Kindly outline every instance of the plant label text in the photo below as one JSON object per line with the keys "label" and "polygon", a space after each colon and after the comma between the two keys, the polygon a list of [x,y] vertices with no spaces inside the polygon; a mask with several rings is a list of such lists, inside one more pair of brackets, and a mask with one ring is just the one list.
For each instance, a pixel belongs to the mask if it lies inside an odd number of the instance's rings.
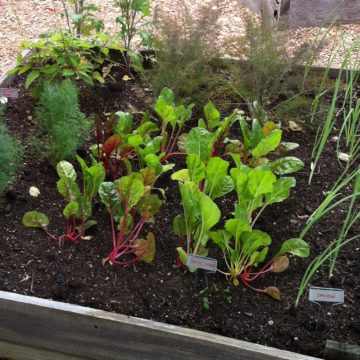
{"label": "plant label text", "polygon": [[189,268],[191,267],[201,269],[212,272],[216,272],[217,268],[217,260],[211,258],[200,256],[189,254],[187,258],[187,262],[186,264]]}
{"label": "plant label text", "polygon": [[309,301],[314,302],[330,302],[340,304],[344,303],[344,290],[340,289],[329,288],[311,287],[309,291]]}
{"label": "plant label text", "polygon": [[19,93],[18,89],[8,88],[0,88],[0,98],[3,97],[9,98],[13,98],[17,99],[18,97],[18,93]]}

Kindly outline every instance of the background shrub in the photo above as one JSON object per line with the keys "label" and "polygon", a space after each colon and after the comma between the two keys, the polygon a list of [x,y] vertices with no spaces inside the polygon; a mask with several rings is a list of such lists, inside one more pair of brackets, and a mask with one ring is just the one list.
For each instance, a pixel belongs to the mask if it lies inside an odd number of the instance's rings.
{"label": "background shrub", "polygon": [[216,24],[222,12],[221,1],[214,1],[210,4],[203,5],[199,10],[197,15],[191,14],[187,7],[183,3],[179,9],[176,18],[168,18],[164,15],[160,16],[156,13],[154,19],[157,31],[158,31],[154,38],[154,44],[156,56],[156,62],[154,67],[148,74],[155,95],[158,96],[162,88],[167,87],[173,90],[174,94],[177,99],[186,99],[197,104],[200,108],[206,103],[219,82],[219,78],[214,71],[212,61],[217,55],[214,43],[217,28]]}
{"label": "background shrub", "polygon": [[84,116],[79,107],[77,89],[75,85],[69,80],[65,80],[59,85],[55,85],[48,83],[45,84],[36,109],[36,116],[42,130],[47,136],[46,148],[45,152],[50,161],[54,165],[62,160],[71,160],[75,158],[77,149],[83,145],[88,138],[91,127],[91,121]]}

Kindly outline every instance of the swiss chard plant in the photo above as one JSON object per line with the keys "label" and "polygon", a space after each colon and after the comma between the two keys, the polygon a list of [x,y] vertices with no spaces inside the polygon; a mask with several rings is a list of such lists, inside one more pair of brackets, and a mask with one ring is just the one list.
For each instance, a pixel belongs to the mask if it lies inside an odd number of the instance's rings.
{"label": "swiss chard plant", "polygon": [[57,190],[65,199],[67,204],[63,211],[66,221],[66,225],[65,234],[58,236],[51,234],[47,228],[49,221],[48,217],[44,214],[36,211],[32,211],[25,213],[22,220],[24,225],[28,227],[40,228],[49,236],[53,239],[59,241],[70,241],[77,244],[81,240],[89,240],[90,238],[85,236],[85,231],[92,226],[96,225],[96,221],[91,219],[92,213],[92,200],[97,193],[100,185],[105,180],[105,172],[102,163],[95,164],[89,167],[82,158],[77,157],[79,163],[82,169],[83,180],[82,193],[76,181],[77,176],[74,167],[69,162],[61,161],[57,164],[56,168],[59,178],[57,185]]}
{"label": "swiss chard plant", "polygon": [[243,142],[238,141],[228,145],[225,149],[233,159],[238,168],[244,165],[254,168],[259,167],[270,169],[279,175],[289,174],[297,171],[303,168],[304,164],[301,160],[295,157],[283,157],[271,162],[270,159],[278,155],[282,155],[288,151],[296,148],[299,144],[291,143],[281,142],[282,132],[273,121],[268,121],[262,126],[258,120],[253,119],[251,130],[245,118],[240,118],[240,125],[243,137]]}
{"label": "swiss chard plant", "polygon": [[132,264],[139,261],[143,261],[148,263],[152,262],[155,252],[155,241],[153,233],[148,233],[145,239],[140,237],[142,229],[146,223],[154,221],[154,216],[158,211],[162,204],[162,202],[157,195],[151,194],[152,186],[156,178],[156,174],[153,168],[146,168],[138,172],[121,178],[113,182],[104,182],[100,185],[99,194],[109,213],[112,232],[112,250],[107,257],[102,260],[104,265],[107,261],[111,264],[126,265]]}
{"label": "swiss chard plant", "polygon": [[186,162],[188,168],[182,169],[171,175],[172,180],[177,180],[185,183],[190,181],[198,185],[199,189],[206,194],[213,200],[223,196],[230,192],[234,189],[234,184],[232,179],[228,174],[229,162],[219,157],[211,157],[206,161],[202,161],[200,157],[195,152],[188,155]]}
{"label": "swiss chard plant", "polygon": [[239,281],[256,291],[265,293],[276,299],[280,299],[280,293],[278,289],[272,286],[262,290],[254,288],[250,283],[266,273],[283,271],[288,267],[289,259],[284,255],[287,253],[302,257],[309,256],[309,245],[301,239],[290,239],[283,243],[279,252],[264,265],[260,266],[265,260],[272,240],[268,234],[254,228],[255,223],[266,208],[272,204],[281,202],[289,197],[291,188],[297,183],[294,177],[287,177],[277,178],[272,171],[259,168],[253,169],[243,164],[240,168],[234,168],[230,171],[238,197],[238,201],[235,207],[234,218],[227,220],[224,229],[208,233],[213,242],[219,246],[223,253],[228,270],[225,274],[234,285],[238,285]]}
{"label": "swiss chard plant", "polygon": [[[174,102],[174,94],[172,90],[167,88],[163,88],[155,104],[155,111],[161,120],[161,161],[166,162],[169,157],[177,154],[174,150],[184,124],[191,118],[194,104],[191,104],[187,106],[182,105],[176,106]],[[169,136],[168,132],[169,127],[171,130]]]}
{"label": "swiss chard plant", "polygon": [[209,239],[209,230],[219,222],[221,214],[219,208],[210,197],[200,190],[198,184],[191,181],[187,181],[185,182],[179,182],[179,188],[181,196],[183,209],[183,215],[176,216],[173,222],[173,231],[180,238],[179,245],[177,248],[179,265],[183,266],[186,265],[188,254],[205,256],[209,253],[206,247]]}

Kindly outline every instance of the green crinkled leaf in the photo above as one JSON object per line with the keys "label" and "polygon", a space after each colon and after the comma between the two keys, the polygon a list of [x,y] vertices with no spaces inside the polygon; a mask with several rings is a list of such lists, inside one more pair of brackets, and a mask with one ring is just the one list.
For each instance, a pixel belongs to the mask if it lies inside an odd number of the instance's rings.
{"label": "green crinkled leaf", "polygon": [[137,204],[136,208],[139,215],[146,215],[148,219],[152,219],[156,213],[157,213],[160,208],[162,204],[162,202],[158,197],[157,195],[151,194],[149,195],[143,196]]}
{"label": "green crinkled leaf", "polygon": [[123,203],[127,202],[128,209],[131,210],[137,204],[144,194],[144,186],[141,180],[137,179],[133,176],[125,176],[115,182],[116,188],[120,192]]}
{"label": "green crinkled leaf", "polygon": [[271,237],[267,234],[266,233],[259,230],[253,230],[249,232],[244,232],[241,234],[242,250],[244,255],[250,255],[255,251],[256,251],[261,247],[265,247],[270,245],[271,243]]}
{"label": "green crinkled leaf", "polygon": [[273,188],[273,184],[276,180],[276,178],[274,174],[270,171],[258,169],[255,169],[248,174],[248,188],[250,192],[255,198],[263,194],[269,193],[272,192]]}
{"label": "green crinkled leaf", "polygon": [[[220,196],[229,192],[233,189],[233,183],[231,178],[227,176],[227,171],[230,163],[224,160],[219,157],[212,157],[209,161],[206,167],[205,174],[206,172],[206,193],[211,197],[209,198],[214,199]],[[228,180],[224,181],[225,177]]]}
{"label": "green crinkled leaf", "polygon": [[72,164],[66,161],[60,161],[56,166],[56,170],[60,178],[68,178],[74,181],[76,180],[76,173],[74,168]]}
{"label": "green crinkled leaf", "polygon": [[119,192],[115,189],[115,184],[111,182],[104,182],[100,185],[99,190],[99,195],[102,201],[107,208],[110,213],[114,215],[115,215],[116,211],[116,209],[120,207],[121,201]]}
{"label": "green crinkled leaf", "polygon": [[218,231],[209,232],[209,236],[216,245],[220,247],[224,253],[229,245],[229,242],[232,237],[232,235],[229,231],[225,230],[216,230]]}
{"label": "green crinkled leaf", "polygon": [[172,106],[174,105],[174,101],[175,99],[174,94],[172,90],[166,87],[164,87],[161,91],[159,97],[159,98],[163,99],[166,103],[167,104]]}
{"label": "green crinkled leaf", "polygon": [[251,231],[251,228],[248,222],[249,221],[245,221],[242,219],[230,219],[226,221],[225,225],[225,229],[235,238],[235,242],[238,243],[242,233]]}
{"label": "green crinkled leaf", "polygon": [[310,248],[308,244],[303,240],[299,238],[291,238],[293,239],[286,240],[282,245],[280,250],[276,256],[280,256],[286,253],[289,253],[299,257],[308,257],[310,253]]}
{"label": "green crinkled leaf", "polygon": [[92,210],[91,205],[84,196],[81,196],[77,198],[78,208],[75,215],[77,219],[84,221],[89,218],[90,218],[92,214]]}
{"label": "green crinkled leaf", "polygon": [[178,236],[185,236],[186,234],[186,224],[185,220],[183,216],[178,215],[174,218],[173,223],[173,232]]}
{"label": "green crinkled leaf", "polygon": [[261,140],[257,146],[251,151],[253,156],[258,159],[259,158],[266,155],[270,152],[276,149],[279,145],[281,141],[281,136],[282,132],[280,129],[276,129],[278,130],[275,130],[265,138]]}
{"label": "green crinkled leaf", "polygon": [[145,121],[147,122],[144,122],[136,129],[134,133],[139,135],[143,137],[146,135],[150,134],[159,130],[159,129],[154,123],[150,121]]}
{"label": "green crinkled leaf", "polygon": [[279,179],[274,183],[273,184],[273,189],[271,193],[266,193],[265,196],[266,202],[268,205],[274,203],[281,202],[288,198],[290,194],[291,187],[295,187],[296,183],[296,179],[293,177],[285,177]]}
{"label": "green crinkled leaf", "polygon": [[78,186],[75,181],[69,178],[64,177],[57,181],[57,189],[60,194],[65,198],[68,203],[70,203],[75,200],[80,196],[80,190]]}
{"label": "green crinkled leaf", "polygon": [[128,134],[131,132],[133,125],[133,115],[127,112],[124,112],[120,111],[115,113],[119,118],[115,131],[116,134]]}
{"label": "green crinkled leaf", "polygon": [[190,180],[194,182],[194,183],[198,183],[205,178],[205,166],[204,164],[199,157],[195,154],[189,154],[187,158],[186,165],[187,163],[188,172]]}
{"label": "green crinkled leaf", "polygon": [[77,159],[82,169],[83,176],[84,190],[84,194],[87,200],[91,203],[93,198],[98,191],[100,185],[105,179],[106,174],[104,167],[102,163],[97,163],[88,168],[85,162],[81,157],[77,156]]}
{"label": "green crinkled leaf", "polygon": [[304,167],[304,162],[299,159],[295,157],[285,157],[277,160],[271,163],[271,170],[278,175],[282,175],[289,174],[296,172],[300,170]]}
{"label": "green crinkled leaf", "polygon": [[186,151],[189,155],[194,154],[199,157],[201,161],[205,161],[209,159],[211,154],[211,149],[210,145],[212,140],[212,134],[205,129],[199,128],[193,128],[190,132],[187,138]]}
{"label": "green crinkled leaf", "polygon": [[155,106],[155,110],[156,112],[160,117],[163,123],[163,127],[166,127],[169,122],[174,128],[176,121],[176,117],[175,110],[173,106],[168,104],[167,103],[164,98],[161,97],[156,101]]}
{"label": "green crinkled leaf", "polygon": [[199,197],[199,201],[201,216],[201,222],[202,220],[204,230],[206,231],[213,227],[213,226],[217,224],[220,219],[221,215],[221,213],[217,205],[205,194],[201,192],[200,191],[198,195]]}
{"label": "green crinkled leaf", "polygon": [[71,203],[67,204],[67,205],[63,211],[64,216],[67,218],[68,218],[73,215],[75,215],[78,210],[78,202],[76,201],[72,201]]}
{"label": "green crinkled leaf", "polygon": [[48,217],[44,214],[40,212],[35,211],[31,211],[24,214],[22,221],[23,224],[28,227],[41,228],[45,228],[49,225],[49,221]]}
{"label": "green crinkled leaf", "polygon": [[182,169],[176,172],[171,175],[171,179],[175,181],[180,181],[184,183],[191,180],[190,178],[189,171],[188,169]]}
{"label": "green crinkled leaf", "polygon": [[207,126],[207,128],[211,130],[212,129],[218,126],[220,122],[220,112],[219,112],[211,101],[210,101],[205,105],[204,110]]}

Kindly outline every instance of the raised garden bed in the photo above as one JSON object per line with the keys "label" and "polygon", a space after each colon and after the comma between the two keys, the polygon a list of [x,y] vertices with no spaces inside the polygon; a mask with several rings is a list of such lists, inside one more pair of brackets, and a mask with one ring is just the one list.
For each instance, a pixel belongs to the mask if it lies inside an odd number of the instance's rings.
{"label": "raised garden bed", "polygon": [[[102,266],[101,259],[107,255],[111,246],[111,233],[107,213],[98,200],[93,207],[99,225],[90,233],[95,237],[90,241],[75,245],[66,243],[61,247],[39,231],[26,228],[20,223],[24,212],[34,209],[45,212],[51,220],[50,229],[61,234],[63,227],[63,200],[56,190],[57,175],[53,167],[34,153],[28,152],[2,207],[0,249],[0,290],[61,301],[180,326],[313,356],[322,356],[326,339],[355,343],[359,338],[358,308],[356,304],[360,296],[358,249],[355,244],[347,246],[341,254],[336,269],[336,274],[329,283],[325,272],[319,271],[312,283],[318,286],[332,286],[344,288],[346,296],[345,305],[335,310],[331,318],[325,312],[316,331],[317,308],[304,299],[296,309],[293,305],[299,283],[309,261],[292,257],[290,268],[282,274],[259,279],[256,285],[261,288],[271,285],[277,286],[282,291],[282,299],[278,302],[242,287],[228,285],[221,274],[211,275],[208,292],[203,293],[195,289],[195,277],[184,273],[175,267],[177,238],[172,233],[172,219],[181,212],[178,184],[165,174],[156,185],[166,190],[166,201],[157,215],[155,224],[148,224],[146,228],[154,233],[156,240],[155,261],[151,264],[139,263],[129,267]],[[289,199],[266,210],[257,227],[271,234],[274,248],[278,248],[283,240],[297,236],[303,227],[307,218],[320,202],[323,192],[330,188],[342,170],[335,157],[335,143],[329,143],[326,148],[319,172],[310,187],[307,181],[314,135],[308,131],[292,132],[285,125],[283,136],[285,141],[297,142],[301,146],[292,154],[305,161],[305,168],[296,174],[297,184]],[[143,111],[148,109],[153,100],[150,94],[136,81],[123,82],[119,73],[117,83],[91,88],[82,83],[79,91],[82,111],[89,115],[99,112],[112,112],[131,109]],[[20,99],[9,101],[5,119],[10,132],[23,142],[27,150],[32,150],[28,139],[34,128],[34,100],[24,89],[24,80],[18,77],[13,86],[20,88]],[[328,219],[312,230],[308,237],[313,257],[336,238],[344,214],[339,207]],[[23,310],[36,316],[28,318],[29,324],[43,313],[37,306],[55,307],[54,314],[58,315],[59,306],[71,313],[78,309],[20,297],[21,301],[35,303]],[[231,212],[236,199],[234,195],[218,203],[223,215]],[[229,341],[219,352],[229,349],[229,356],[239,356],[241,343]],[[135,332],[136,343],[146,349],[152,342]],[[1,309],[6,314],[9,304],[16,306],[12,296],[0,301],[5,307]],[[31,197],[28,192],[30,186],[39,187],[41,194],[38,198]],[[156,328],[159,324],[140,320],[128,320],[132,327],[137,321]],[[126,327],[112,339],[121,342],[127,331]],[[194,332],[183,330],[186,340],[180,347],[185,346]],[[175,161],[178,169],[184,161],[178,157]],[[210,254],[220,257],[220,253],[212,247]],[[93,316],[112,317],[96,311]],[[164,325],[174,337],[171,325]],[[215,354],[212,345],[205,351]],[[261,359],[267,359],[259,346]],[[24,346],[35,345],[30,339]],[[208,306],[204,306],[204,296],[208,299]],[[218,337],[214,337],[215,344],[221,342]],[[126,318],[116,315],[123,323]],[[2,340],[12,341],[10,335]],[[88,357],[88,353],[74,355]],[[198,345],[191,341],[195,350]],[[66,315],[69,322],[73,316]],[[171,350],[172,344],[166,344]]]}

